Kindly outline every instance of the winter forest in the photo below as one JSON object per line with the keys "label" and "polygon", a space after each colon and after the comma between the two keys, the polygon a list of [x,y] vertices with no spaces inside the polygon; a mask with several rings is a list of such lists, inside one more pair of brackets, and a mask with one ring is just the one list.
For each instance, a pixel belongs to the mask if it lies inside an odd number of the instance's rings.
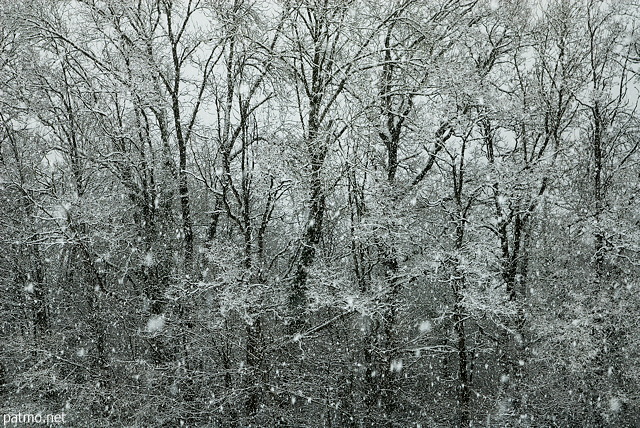
{"label": "winter forest", "polygon": [[3,413],[65,413],[68,427],[640,427],[640,109],[640,4],[623,0],[0,0],[0,406]]}

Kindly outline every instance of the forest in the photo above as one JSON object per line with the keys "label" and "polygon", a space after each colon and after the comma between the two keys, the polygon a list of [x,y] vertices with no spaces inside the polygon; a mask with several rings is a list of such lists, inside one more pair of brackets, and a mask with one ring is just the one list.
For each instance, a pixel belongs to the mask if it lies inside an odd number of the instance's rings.
{"label": "forest", "polygon": [[640,427],[640,2],[633,0],[0,0],[0,413],[66,414],[66,427]]}

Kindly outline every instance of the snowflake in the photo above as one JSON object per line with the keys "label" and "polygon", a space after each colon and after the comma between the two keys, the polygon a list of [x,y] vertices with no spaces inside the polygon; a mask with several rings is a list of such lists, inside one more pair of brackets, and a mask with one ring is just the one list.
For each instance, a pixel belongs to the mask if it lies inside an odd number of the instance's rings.
{"label": "snowflake", "polygon": [[161,316],[155,316],[149,319],[146,326],[146,331],[152,333],[158,332],[162,330],[163,329],[165,324],[165,320],[164,316],[160,315]]}

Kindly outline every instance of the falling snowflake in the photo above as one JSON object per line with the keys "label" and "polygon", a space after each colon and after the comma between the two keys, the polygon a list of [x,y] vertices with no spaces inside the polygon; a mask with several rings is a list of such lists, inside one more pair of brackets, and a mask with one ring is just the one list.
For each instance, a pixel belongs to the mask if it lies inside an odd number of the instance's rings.
{"label": "falling snowflake", "polygon": [[427,333],[431,332],[433,328],[433,324],[429,320],[425,320],[421,322],[419,326],[419,331],[422,333]]}
{"label": "falling snowflake", "polygon": [[612,397],[609,401],[609,407],[612,412],[617,412],[621,410],[622,406],[622,402],[619,398],[615,397]]}
{"label": "falling snowflake", "polygon": [[155,316],[149,319],[146,326],[146,331],[152,333],[160,332],[163,329],[165,324],[165,320],[164,316],[160,315],[161,316]]}
{"label": "falling snowflake", "polygon": [[390,371],[393,372],[401,372],[403,365],[403,361],[400,359],[393,359],[390,365]]}
{"label": "falling snowflake", "polygon": [[153,254],[153,253],[150,252],[146,254],[143,259],[143,265],[150,267],[154,265],[155,263],[155,258]]}
{"label": "falling snowflake", "polygon": [[346,309],[348,310],[352,310],[355,308],[354,301],[355,303],[355,298],[352,296],[348,296],[346,299],[346,304],[347,302]]}

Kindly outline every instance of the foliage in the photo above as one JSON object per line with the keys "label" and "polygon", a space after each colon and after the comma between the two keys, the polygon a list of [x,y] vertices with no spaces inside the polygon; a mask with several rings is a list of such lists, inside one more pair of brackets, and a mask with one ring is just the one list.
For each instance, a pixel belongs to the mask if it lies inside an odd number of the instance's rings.
{"label": "foliage", "polygon": [[639,149],[637,5],[626,1],[433,1],[321,0],[253,2],[244,0],[38,1],[0,1],[0,270],[1,304],[0,401],[3,413],[66,413],[72,426],[632,426],[640,424],[638,330],[640,260],[638,194]]}

